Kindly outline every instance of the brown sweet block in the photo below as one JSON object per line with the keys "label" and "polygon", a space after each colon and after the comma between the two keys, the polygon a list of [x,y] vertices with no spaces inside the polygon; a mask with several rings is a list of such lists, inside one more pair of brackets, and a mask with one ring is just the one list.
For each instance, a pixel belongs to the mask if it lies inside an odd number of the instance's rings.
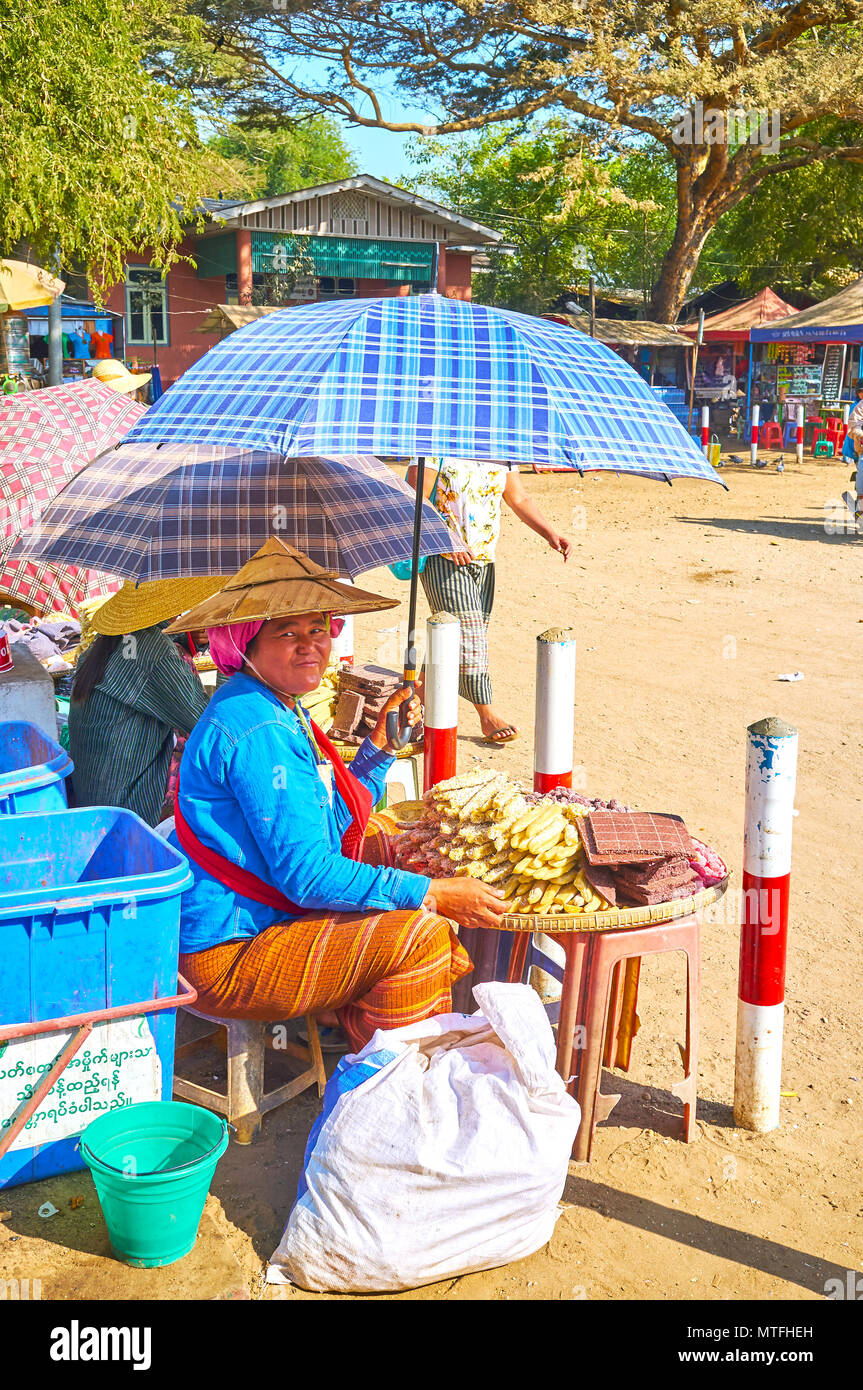
{"label": "brown sweet block", "polygon": [[334,717],[332,728],[338,735],[352,734],[361,722],[363,716],[364,702],[362,695],[354,692],[346,691],[339,696]]}
{"label": "brown sweet block", "polygon": [[643,812],[591,811],[582,821],[580,828],[586,856],[590,864],[616,864],[641,863],[671,856],[688,855],[691,851],[691,839],[681,818],[672,814]]}

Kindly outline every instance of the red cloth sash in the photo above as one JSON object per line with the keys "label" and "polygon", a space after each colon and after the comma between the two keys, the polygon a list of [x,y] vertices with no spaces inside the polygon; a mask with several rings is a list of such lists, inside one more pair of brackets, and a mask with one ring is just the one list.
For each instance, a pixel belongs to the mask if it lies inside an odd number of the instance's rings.
{"label": "red cloth sash", "polygon": [[[178,789],[174,812],[177,837],[184,852],[216,880],[242,896],[283,911],[292,916],[302,915],[304,909],[293,903],[279,890],[250,871],[234,863],[201,842],[188,825],[180,810],[180,794]],[[335,787],[351,814],[352,819],[342,838],[341,847],[344,856],[359,861],[361,857],[364,837],[373,805],[371,791],[360,782],[343,762],[333,744],[314,722],[310,721],[317,745],[333,767]]]}

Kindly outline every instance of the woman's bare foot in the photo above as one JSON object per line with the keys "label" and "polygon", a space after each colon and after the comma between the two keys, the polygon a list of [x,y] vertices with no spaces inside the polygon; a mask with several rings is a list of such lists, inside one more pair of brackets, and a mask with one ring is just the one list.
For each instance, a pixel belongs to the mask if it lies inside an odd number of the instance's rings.
{"label": "woman's bare foot", "polygon": [[477,706],[483,736],[486,742],[496,744],[506,743],[518,737],[518,727],[497,715],[487,706]]}

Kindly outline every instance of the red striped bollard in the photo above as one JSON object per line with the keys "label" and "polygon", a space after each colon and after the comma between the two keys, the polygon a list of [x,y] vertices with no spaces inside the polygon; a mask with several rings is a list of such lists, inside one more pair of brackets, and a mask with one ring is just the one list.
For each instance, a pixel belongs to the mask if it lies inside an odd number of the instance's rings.
{"label": "red striped bollard", "polygon": [[424,767],[423,790],[456,775],[459,672],[460,666],[461,626],[457,618],[445,611],[430,616],[427,621],[427,640],[425,670]]}
{"label": "red striped bollard", "polygon": [[[332,645],[332,655],[339,661],[351,665],[354,661],[354,620],[352,615],[348,615],[343,619],[344,625],[338,636],[333,638]],[[343,580],[339,582],[347,582]]]}
{"label": "red striped bollard", "polygon": [[571,629],[554,629],[537,636],[534,775],[533,784],[535,791],[546,792],[557,786],[572,787],[576,643]]}
{"label": "red striped bollard", "polygon": [[798,464],[802,464],[803,457],[804,437],[805,409],[804,404],[798,404],[796,408],[796,460]]}
{"label": "red striped bollard", "polygon": [[772,716],[748,727],[743,877],[734,1108],[737,1126],[766,1133],[779,1125],[791,846],[798,743],[797,729]]}
{"label": "red striped bollard", "polygon": [[[348,615],[343,618],[343,626],[340,634],[332,639],[332,654],[337,660],[346,664],[353,665],[354,659],[354,619],[352,615]],[[340,576],[340,582],[351,586],[354,582],[346,576]]]}
{"label": "red striped bollard", "polygon": [[709,459],[709,406],[702,406],[701,417],[701,446],[705,457]]}
{"label": "red striped bollard", "polygon": [[759,437],[759,429],[760,409],[760,405],[753,405],[751,417],[750,454],[750,464],[754,466],[756,462]]}

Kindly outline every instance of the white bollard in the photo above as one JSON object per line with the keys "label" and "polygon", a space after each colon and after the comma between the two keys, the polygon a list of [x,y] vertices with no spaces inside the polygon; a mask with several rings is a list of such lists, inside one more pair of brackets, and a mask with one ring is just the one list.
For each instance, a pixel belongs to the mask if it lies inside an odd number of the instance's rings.
{"label": "white bollard", "polygon": [[772,1131],[779,1125],[791,847],[798,744],[798,731],[778,718],[767,718],[748,727],[743,871],[734,1108],[736,1125],[760,1132]]}
{"label": "white bollard", "polygon": [[[354,648],[354,619],[352,615],[347,615],[344,619],[344,625],[339,635],[332,640],[332,655],[339,661],[353,666],[355,653]],[[352,585],[352,580],[345,576],[340,576],[339,582],[345,584]]]}
{"label": "white bollard", "polygon": [[545,792],[557,786],[572,787],[576,643],[571,629],[554,629],[537,636],[534,753],[534,791]]}
{"label": "white bollard", "polygon": [[797,405],[796,410],[796,460],[798,464],[802,464],[803,456],[805,412],[805,408],[802,403]]}
{"label": "white bollard", "polygon": [[751,421],[750,450],[750,464],[755,465],[757,454],[759,434],[759,426],[760,408],[758,404],[752,406]]}
{"label": "white bollard", "polygon": [[705,456],[709,460],[710,449],[709,438],[709,406],[706,405],[702,407],[701,416],[701,446]]}
{"label": "white bollard", "polygon": [[432,614],[427,621],[427,644],[425,674],[424,757],[423,790],[456,775],[461,625],[457,618],[446,612]]}

